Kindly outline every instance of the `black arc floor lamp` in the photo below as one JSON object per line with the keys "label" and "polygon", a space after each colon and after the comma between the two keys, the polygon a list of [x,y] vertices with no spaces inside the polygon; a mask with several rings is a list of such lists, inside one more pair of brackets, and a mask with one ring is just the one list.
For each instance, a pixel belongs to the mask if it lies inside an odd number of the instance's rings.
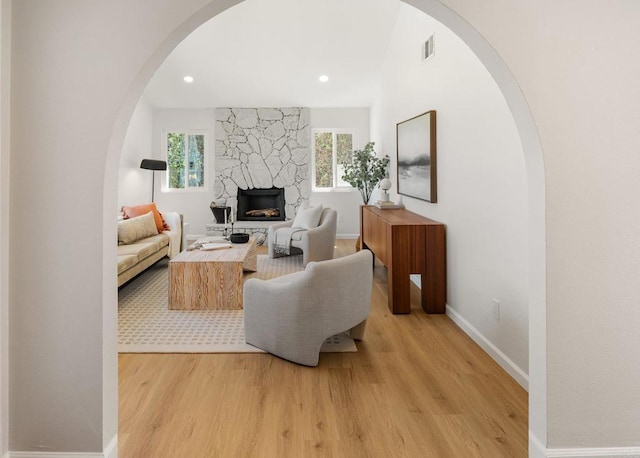
{"label": "black arc floor lamp", "polygon": [[167,165],[166,161],[150,159],[142,159],[140,166],[141,169],[152,170],[152,202],[154,202],[155,178],[155,171],[163,171],[167,170]]}

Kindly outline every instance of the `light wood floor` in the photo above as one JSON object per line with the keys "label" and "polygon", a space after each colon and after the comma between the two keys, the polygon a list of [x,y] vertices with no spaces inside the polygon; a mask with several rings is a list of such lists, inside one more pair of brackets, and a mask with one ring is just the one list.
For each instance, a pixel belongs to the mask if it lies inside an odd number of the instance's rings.
{"label": "light wood floor", "polygon": [[[446,316],[425,314],[419,307],[416,294],[411,315],[391,315],[386,304],[386,275],[384,267],[376,265],[371,313],[364,340],[358,344],[358,353],[322,354],[317,368],[302,367],[265,354],[124,354],[119,357],[119,457],[163,458],[226,457],[527,457],[527,393],[514,381]],[[336,255],[344,255],[353,251],[354,242],[339,240]]]}

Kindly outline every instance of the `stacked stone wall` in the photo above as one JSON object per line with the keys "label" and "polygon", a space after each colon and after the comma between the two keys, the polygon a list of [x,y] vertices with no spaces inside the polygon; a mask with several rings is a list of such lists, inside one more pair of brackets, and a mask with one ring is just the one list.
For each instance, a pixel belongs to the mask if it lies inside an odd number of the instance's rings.
{"label": "stacked stone wall", "polygon": [[227,204],[235,208],[237,198],[238,188],[244,189],[280,187],[285,189],[286,219],[292,219],[301,205],[308,203],[310,192],[310,114],[308,108],[293,108],[217,108],[215,126],[215,181],[214,188],[216,200],[226,200]]}

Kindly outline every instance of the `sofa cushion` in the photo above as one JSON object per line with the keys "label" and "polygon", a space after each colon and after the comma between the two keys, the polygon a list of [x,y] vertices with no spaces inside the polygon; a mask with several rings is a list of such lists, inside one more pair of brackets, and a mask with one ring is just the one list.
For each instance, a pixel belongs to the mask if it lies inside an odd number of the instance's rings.
{"label": "sofa cushion", "polygon": [[132,244],[118,246],[117,251],[118,256],[131,255],[135,255],[139,261],[158,251],[169,244],[169,237],[165,234],[156,234],[156,235],[139,240]]}
{"label": "sofa cushion", "polygon": [[149,243],[153,242],[158,244],[158,249],[159,249],[165,246],[169,245],[170,240],[170,236],[167,234],[163,233],[159,233],[159,234],[142,239],[137,242],[140,243]]}
{"label": "sofa cushion", "polygon": [[123,220],[118,222],[118,244],[130,244],[144,238],[158,234],[153,214],[151,211],[141,216]]}
{"label": "sofa cushion", "polygon": [[128,248],[128,250],[118,251],[118,255],[131,255],[136,256],[137,260],[142,260],[145,258],[158,251],[158,247],[157,243],[138,243],[131,245],[125,245],[121,247]]}
{"label": "sofa cushion", "polygon": [[158,210],[155,203],[151,203],[149,204],[140,205],[134,206],[124,206],[122,209],[123,214],[125,219],[132,218],[146,214],[150,211],[153,213],[155,222],[157,228],[157,232],[161,232],[165,230],[170,230],[170,227],[166,223],[163,218],[161,214]]}
{"label": "sofa cushion", "polygon": [[118,255],[117,259],[118,261],[118,275],[119,275],[130,268],[134,266],[138,263],[138,255]]}

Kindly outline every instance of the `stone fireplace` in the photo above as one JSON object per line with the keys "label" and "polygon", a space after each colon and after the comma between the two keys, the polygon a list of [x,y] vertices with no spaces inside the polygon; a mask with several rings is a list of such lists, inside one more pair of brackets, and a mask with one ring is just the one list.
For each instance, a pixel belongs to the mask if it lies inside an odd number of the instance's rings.
{"label": "stone fireplace", "polygon": [[299,207],[308,201],[310,193],[310,129],[308,108],[217,108],[215,127],[215,175],[214,190],[216,200],[226,200],[228,206],[235,206],[238,190],[283,188],[285,197],[285,219],[293,219]]}
{"label": "stone fireplace", "polygon": [[236,213],[238,221],[281,221],[285,219],[285,202],[284,189],[274,187],[270,189],[247,189],[249,190],[238,189]]}
{"label": "stone fireplace", "polygon": [[[311,189],[310,175],[310,149],[311,133],[309,108],[217,108],[215,126],[215,167],[214,193],[216,201],[223,201],[233,208],[234,219],[239,221],[236,229],[241,227],[248,232],[265,232],[272,219],[243,221],[239,211],[238,195],[240,190],[269,190],[273,188],[281,188],[284,195],[284,215],[281,219],[293,219],[301,205],[308,203]],[[206,233],[213,235],[221,229],[214,224],[208,224]]]}

